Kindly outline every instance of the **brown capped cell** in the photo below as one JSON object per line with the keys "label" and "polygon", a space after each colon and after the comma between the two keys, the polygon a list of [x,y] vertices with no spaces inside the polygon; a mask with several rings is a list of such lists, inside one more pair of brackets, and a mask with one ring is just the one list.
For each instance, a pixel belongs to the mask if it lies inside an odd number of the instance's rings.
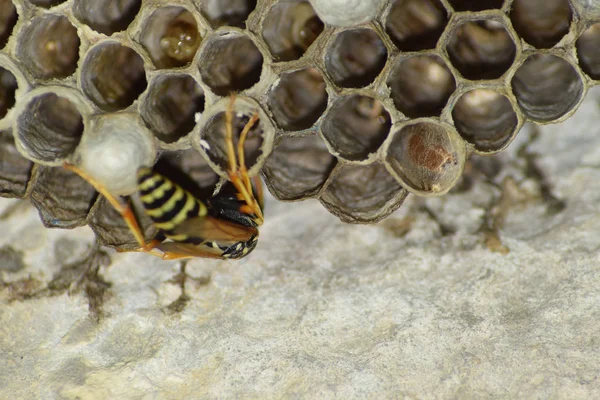
{"label": "brown capped cell", "polygon": [[581,69],[593,79],[596,80],[600,80],[600,22],[592,25],[584,31],[577,41],[576,44],[577,53]]}
{"label": "brown capped cell", "polygon": [[274,4],[267,14],[262,26],[262,35],[275,61],[289,61],[299,59],[316,39],[323,30],[324,26],[323,22],[319,19],[311,5],[308,1],[287,1]]}
{"label": "brown capped cell", "polygon": [[510,17],[514,28],[518,35],[528,43],[533,46],[541,49],[550,48],[555,45],[568,33],[573,16],[573,14],[568,0],[514,0],[511,6]]}
{"label": "brown capped cell", "polygon": [[385,19],[385,27],[388,34],[397,47],[402,51],[417,51],[430,49],[434,49],[444,30],[448,21],[447,11],[439,0],[394,0],[389,12]]}
{"label": "brown capped cell", "polygon": [[250,88],[260,81],[263,64],[263,56],[251,39],[242,33],[234,32],[228,32],[210,37],[202,50],[199,68],[202,79],[211,89],[214,93],[220,96],[226,96],[233,92],[239,92]]}
{"label": "brown capped cell", "polygon": [[474,89],[463,94],[456,103],[452,111],[452,116],[457,130],[466,141],[474,145],[477,151],[483,153],[492,153],[502,150],[516,135],[520,127],[520,121],[509,99],[503,94],[495,90],[487,89]]}
{"label": "brown capped cell", "polygon": [[16,24],[18,19],[18,15],[15,7],[11,0],[0,0],[0,48],[4,47],[12,33],[13,29]]}
{"label": "brown capped cell", "polygon": [[515,59],[517,49],[515,44],[502,22],[495,20],[484,19],[464,21],[452,31],[447,47],[449,58],[458,71],[466,78],[471,80],[494,79],[500,78],[511,66]]}
{"label": "brown capped cell", "polygon": [[541,122],[549,122],[557,120],[575,109],[582,99],[585,92],[583,78],[574,66],[561,57],[549,54],[535,54],[528,57],[525,61],[517,70],[512,80],[512,86],[513,92],[523,113],[530,119]]}
{"label": "brown capped cell", "polygon": [[331,78],[338,86],[352,88],[358,88],[366,86],[372,83],[382,70],[387,60],[387,50],[383,42],[377,33],[373,30],[366,28],[358,28],[339,32],[325,53],[325,65],[328,73]]}
{"label": "brown capped cell", "polygon": [[388,135],[391,127],[391,116],[380,101],[368,96],[355,94],[337,99],[327,112],[321,125],[321,132],[335,153],[348,160],[359,161],[366,160],[371,154],[375,154]]}
{"label": "brown capped cell", "polygon": [[122,110],[130,106],[146,88],[147,84],[143,58],[131,48],[123,45],[116,41],[108,40],[99,43],[88,51],[82,66],[80,81],[83,91],[98,107],[107,112]]}
{"label": "brown capped cell", "polygon": [[79,52],[80,40],[76,29],[66,17],[61,15],[45,14],[32,20],[19,34],[16,54],[21,63],[38,79],[66,78],[75,72],[79,58]]}
{"label": "brown capped cell", "polygon": [[257,6],[257,0],[203,0],[200,6],[203,15],[214,28],[217,28],[223,26],[232,26],[242,28],[246,27],[246,21],[248,17]]}
{"label": "brown capped cell", "polygon": [[451,126],[434,120],[422,119],[411,121],[394,133],[385,151],[385,158],[388,169],[406,189],[419,195],[426,196],[435,196],[445,194],[451,189],[461,176],[464,167],[466,156],[466,149],[465,142],[454,130]]}
{"label": "brown capped cell", "polygon": [[146,20],[140,36],[140,42],[147,50],[155,66],[160,69],[166,68],[183,67],[189,65],[193,59],[202,40],[197,23],[192,13],[183,7],[170,6],[160,8],[154,11]]}
{"label": "brown capped cell", "polygon": [[134,19],[140,10],[142,0],[74,0],[73,9],[73,13],[76,18],[97,32],[110,36],[114,33],[122,31],[126,29]]}
{"label": "brown capped cell", "polygon": [[26,193],[28,183],[30,179],[33,163],[22,156],[18,151],[15,144],[13,136],[10,130],[0,131],[0,197],[8,197],[23,198]]}
{"label": "brown capped cell", "polygon": [[317,194],[329,176],[336,163],[336,158],[331,155],[322,139],[315,133],[308,136],[283,138],[271,154],[262,170],[263,177],[268,188],[275,197],[280,200],[296,200],[305,199]]}
{"label": "brown capped cell", "polygon": [[430,54],[424,54],[399,58],[387,79],[387,84],[390,88],[392,98],[397,109],[409,118],[415,118],[440,115],[450,96],[456,90],[456,83],[454,77],[442,59],[436,55]]}
{"label": "brown capped cell", "polygon": [[464,11],[480,11],[494,9],[501,9],[505,0],[448,0],[449,3],[455,11],[463,12]]}
{"label": "brown capped cell", "polygon": [[328,95],[327,95],[325,82],[319,71],[314,68],[306,68],[300,70],[284,73],[269,93],[268,101],[269,107],[273,113],[273,117],[278,126],[285,130],[292,131],[301,130],[309,128],[321,117],[327,106]]}
{"label": "brown capped cell", "polygon": [[374,223],[383,219],[401,206],[408,192],[400,186],[380,162],[367,165],[338,165],[333,177],[320,197],[321,203],[333,214],[345,223]]}

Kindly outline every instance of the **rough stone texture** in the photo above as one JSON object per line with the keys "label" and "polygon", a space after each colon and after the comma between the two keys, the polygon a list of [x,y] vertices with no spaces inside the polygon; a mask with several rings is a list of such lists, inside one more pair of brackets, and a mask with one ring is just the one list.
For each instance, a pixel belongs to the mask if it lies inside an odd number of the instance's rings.
{"label": "rough stone texture", "polygon": [[[188,262],[184,297],[177,281],[179,262],[165,262],[143,254],[108,254],[113,263],[108,266],[104,257],[90,257],[81,265],[93,237],[88,227],[69,231],[43,229],[34,209],[15,200],[0,199],[0,247],[16,266],[21,253],[26,267],[0,269],[0,398],[61,399],[326,398],[508,398],[598,399],[600,390],[600,88],[593,89],[575,116],[562,124],[540,127],[537,140],[530,125],[503,154],[472,161],[479,169],[494,163],[502,166],[500,173],[488,183],[478,175],[458,186],[466,189],[435,199],[408,198],[404,206],[387,220],[372,226],[344,225],[313,201],[288,204],[269,201],[260,244],[252,256],[237,262],[195,260]],[[479,229],[487,216],[500,214],[488,211],[494,203],[508,205],[497,245]],[[487,225],[501,226],[501,217]],[[525,151],[517,151],[530,139]]]}

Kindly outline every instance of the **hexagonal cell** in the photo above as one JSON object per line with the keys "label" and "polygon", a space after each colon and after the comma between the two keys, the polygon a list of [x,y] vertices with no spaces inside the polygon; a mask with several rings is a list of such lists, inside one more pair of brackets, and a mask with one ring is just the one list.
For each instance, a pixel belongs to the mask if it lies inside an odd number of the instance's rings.
{"label": "hexagonal cell", "polygon": [[477,151],[485,153],[490,153],[499,151],[507,145],[517,133],[519,128],[519,119],[508,98],[503,94],[491,89],[475,89],[463,94],[456,103],[452,111],[453,120],[458,131],[465,140],[474,145]]}
{"label": "hexagonal cell", "polygon": [[386,158],[388,170],[410,191],[423,196],[432,196],[444,194],[450,190],[461,176],[464,167],[466,156],[466,149],[465,142],[454,130],[451,126],[432,120],[418,120],[411,121],[395,133],[386,150]]}
{"label": "hexagonal cell", "polygon": [[435,48],[438,41],[445,28],[448,21],[447,13],[442,4],[439,0],[395,0],[386,18],[385,27],[387,32],[397,47],[402,51],[417,51]]}
{"label": "hexagonal cell", "polygon": [[13,29],[16,24],[18,19],[18,16],[15,5],[9,0],[0,0],[0,48],[4,47],[12,33]]}
{"label": "hexagonal cell", "polygon": [[492,9],[501,9],[505,0],[448,0],[448,1],[455,11],[480,11]]}
{"label": "hexagonal cell", "polygon": [[502,23],[494,20],[475,20],[463,22],[452,31],[447,47],[448,52],[451,62],[465,78],[473,80],[500,78],[511,66],[515,59],[516,47],[511,37]]}
{"label": "hexagonal cell", "polygon": [[65,2],[67,0],[30,0],[30,2],[34,5],[45,8],[50,8]]}
{"label": "hexagonal cell", "polygon": [[364,160],[377,151],[389,133],[391,126],[391,119],[389,113],[379,101],[367,96],[355,94],[337,100],[329,109],[321,125],[321,130],[323,135],[333,149],[342,157],[349,160]]}
{"label": "hexagonal cell", "polygon": [[365,28],[359,28],[344,31],[338,34],[325,53],[325,65],[332,80],[339,86],[355,88],[367,86],[372,83],[382,70],[387,60],[387,50],[383,42],[375,31]]}
{"label": "hexagonal cell", "polygon": [[582,33],[576,43],[577,53],[581,69],[593,79],[600,80],[600,51],[598,50],[600,47],[600,22],[592,25]]}
{"label": "hexagonal cell", "polygon": [[0,119],[4,118],[7,114],[9,109],[11,109],[15,104],[15,94],[18,87],[17,79],[12,72],[4,68],[0,67]]}
{"label": "hexagonal cell", "polygon": [[18,151],[15,144],[11,131],[0,131],[0,197],[14,197],[21,198],[25,196],[27,187],[31,174],[33,163],[22,156]]}
{"label": "hexagonal cell", "polygon": [[265,41],[276,61],[289,61],[299,59],[305,52],[323,30],[324,26],[323,22],[319,19],[311,5],[308,1],[290,1],[288,2],[280,2],[274,5],[269,11],[262,25],[262,34]]}
{"label": "hexagonal cell", "polygon": [[282,139],[278,146],[273,151],[262,170],[266,185],[274,196],[280,200],[296,200],[305,199],[318,193],[336,164],[336,158],[331,155],[322,139],[316,134],[303,137],[291,137]]}
{"label": "hexagonal cell", "polygon": [[244,145],[245,163],[251,175],[256,175],[262,167],[272,150],[275,134],[274,126],[264,111],[255,100],[247,97],[237,96],[233,105],[230,98],[225,98],[210,107],[203,113],[199,135],[193,135],[192,142],[194,148],[206,156],[213,169],[223,177],[228,177],[229,159],[227,150],[226,137],[227,119],[226,112],[231,106],[233,109],[231,125],[234,147],[237,151],[239,136],[252,117],[257,116],[257,120],[248,133]]}
{"label": "hexagonal cell", "polygon": [[124,46],[115,41],[103,41],[89,50],[82,67],[80,80],[83,91],[98,107],[105,111],[117,111],[126,108],[132,104],[146,88],[147,84],[143,59],[132,48]]}
{"label": "hexagonal cell", "polygon": [[186,74],[157,75],[150,83],[147,93],[141,101],[140,113],[147,125],[158,139],[165,143],[174,143],[189,133],[196,124],[196,115],[204,110],[204,94],[199,84],[190,76]]}
{"label": "hexagonal cell", "polygon": [[212,90],[216,94],[220,96],[226,96],[233,92],[242,91],[250,88],[259,82],[262,70],[263,56],[251,39],[240,33],[232,32],[212,37],[203,49],[199,69],[203,80]]}
{"label": "hexagonal cell", "polygon": [[408,192],[400,186],[381,163],[374,163],[364,166],[346,165],[340,166],[338,172],[322,194],[320,200],[327,209],[343,221],[349,223],[374,223],[383,219],[401,206]]}
{"label": "hexagonal cell", "polygon": [[59,15],[47,14],[36,18],[20,32],[16,53],[17,58],[27,67],[36,78],[42,79],[63,78],[71,75],[75,72],[79,58],[79,52],[80,40],[76,29],[65,16]]}
{"label": "hexagonal cell", "polygon": [[550,48],[557,44],[568,32],[573,15],[568,0],[514,0],[510,14],[513,26],[518,35],[531,45],[537,48]]}
{"label": "hexagonal cell", "polygon": [[85,225],[88,213],[97,196],[96,192],[92,186],[76,174],[61,167],[47,167],[39,166],[36,170],[36,182],[31,193],[30,198],[35,207],[39,210],[40,216],[44,226],[51,228],[72,228]]}
{"label": "hexagonal cell", "polygon": [[82,22],[97,32],[102,33],[109,36],[116,32],[125,30],[135,18],[140,9],[142,0],[74,0],[73,9],[74,16]]}
{"label": "hexagonal cell", "polygon": [[584,87],[583,78],[571,64],[562,58],[548,54],[535,54],[528,57],[515,73],[512,82],[513,91],[522,110],[528,118],[541,122],[549,122],[560,118],[575,108],[581,100],[584,93]]}
{"label": "hexagonal cell", "polygon": [[246,27],[245,22],[250,14],[256,7],[257,0],[206,0],[201,2],[201,11],[210,24],[215,28],[222,26],[233,26],[241,28]]}
{"label": "hexagonal cell", "polygon": [[456,88],[456,83],[452,74],[441,58],[436,55],[417,55],[406,58],[400,58],[393,68],[392,72],[388,78],[387,83],[391,90],[391,95],[397,109],[410,118],[415,118],[429,116],[439,116],[450,96]]}
{"label": "hexagonal cell", "polygon": [[83,110],[77,94],[69,91],[55,91],[50,87],[43,87],[28,93],[16,107],[16,113],[13,123],[13,130],[18,146],[28,159],[42,164],[59,165],[74,152],[82,137],[84,126],[82,114]]}
{"label": "hexagonal cell", "polygon": [[310,128],[318,119],[326,109],[328,97],[324,80],[319,71],[314,68],[307,68],[287,73],[282,75],[280,80],[269,93],[268,103],[274,118],[278,126],[285,130],[295,131]]}
{"label": "hexagonal cell", "polygon": [[160,8],[154,11],[146,21],[140,37],[140,42],[147,50],[153,62],[157,68],[166,68],[181,67],[189,65],[193,59],[202,40],[196,21],[192,13],[183,7],[170,6]]}

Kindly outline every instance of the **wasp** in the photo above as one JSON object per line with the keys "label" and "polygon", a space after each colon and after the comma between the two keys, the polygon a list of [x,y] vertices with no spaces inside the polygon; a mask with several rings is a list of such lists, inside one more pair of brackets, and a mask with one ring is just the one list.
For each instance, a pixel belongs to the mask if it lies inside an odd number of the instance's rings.
{"label": "wasp", "polygon": [[263,194],[260,178],[256,177],[250,178],[245,162],[244,144],[249,132],[258,121],[258,113],[253,114],[240,132],[236,150],[233,138],[233,108],[236,96],[231,96],[231,100],[225,114],[225,144],[228,163],[227,172],[230,184],[235,188],[233,195],[221,194],[205,200],[199,199],[166,177],[148,167],[141,167],[137,172],[138,192],[146,213],[159,231],[159,235],[147,244],[143,233],[129,202],[124,203],[110,193],[99,183],[75,165],[65,163],[66,168],[76,173],[95,187],[122,216],[139,245],[138,251],[146,252],[166,260],[197,257],[228,259],[237,259],[248,255],[256,246],[259,233],[258,228],[263,224]]}

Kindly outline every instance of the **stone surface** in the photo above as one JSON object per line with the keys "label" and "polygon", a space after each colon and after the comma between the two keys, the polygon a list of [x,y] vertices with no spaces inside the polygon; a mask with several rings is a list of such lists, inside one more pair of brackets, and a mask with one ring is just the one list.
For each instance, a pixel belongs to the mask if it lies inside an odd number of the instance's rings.
{"label": "stone surface", "polygon": [[472,160],[477,172],[499,165],[499,172],[490,180],[475,172],[446,197],[425,200],[410,196],[400,210],[376,226],[344,225],[313,201],[290,203],[269,202],[259,245],[252,255],[237,262],[194,260],[186,265],[185,295],[181,297],[180,263],[163,261],[138,253],[86,256],[94,241],[90,229],[45,230],[29,204],[0,198],[0,247],[13,263],[0,271],[0,398],[63,399],[328,398],[524,398],[591,399],[600,397],[600,87],[591,91],[575,116],[564,123],[536,128],[527,126],[508,150],[496,156]]}

